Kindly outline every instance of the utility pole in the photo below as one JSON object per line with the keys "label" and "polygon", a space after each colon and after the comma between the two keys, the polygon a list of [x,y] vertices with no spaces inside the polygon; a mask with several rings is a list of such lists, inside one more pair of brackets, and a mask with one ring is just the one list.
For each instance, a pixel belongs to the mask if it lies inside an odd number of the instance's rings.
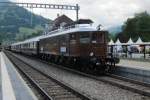
{"label": "utility pole", "polygon": [[77,22],[79,18],[79,6],[80,5],[76,4],[76,18]]}
{"label": "utility pole", "polygon": [[31,6],[31,21],[30,19],[31,23],[30,21],[31,28],[33,24],[33,16],[32,11],[33,13],[33,8]]}

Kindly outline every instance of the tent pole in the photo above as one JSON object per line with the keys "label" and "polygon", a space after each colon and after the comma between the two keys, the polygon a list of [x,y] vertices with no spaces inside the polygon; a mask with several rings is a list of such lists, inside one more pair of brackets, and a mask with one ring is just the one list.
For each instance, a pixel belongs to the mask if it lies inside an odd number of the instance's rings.
{"label": "tent pole", "polygon": [[127,57],[127,53],[128,49],[126,44],[125,48],[126,46],[126,59]]}
{"label": "tent pole", "polygon": [[147,45],[144,45],[144,60],[146,58],[146,54],[145,47]]}
{"label": "tent pole", "polygon": [[111,59],[113,56],[113,45],[111,45]]}

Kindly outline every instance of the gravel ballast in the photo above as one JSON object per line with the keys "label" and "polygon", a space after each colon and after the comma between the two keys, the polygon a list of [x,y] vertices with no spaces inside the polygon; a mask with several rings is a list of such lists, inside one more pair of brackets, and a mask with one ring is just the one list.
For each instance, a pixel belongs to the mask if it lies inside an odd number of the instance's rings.
{"label": "gravel ballast", "polygon": [[18,57],[29,64],[37,68],[50,75],[52,75],[64,82],[79,90],[83,93],[90,96],[95,99],[100,100],[150,100],[150,97],[145,96],[122,89],[115,86],[110,85],[100,81],[97,81],[93,79],[82,76],[66,71],[62,69],[60,69],[56,67],[50,66],[52,65],[45,64],[41,62],[31,59],[24,57],[20,55],[15,55]]}

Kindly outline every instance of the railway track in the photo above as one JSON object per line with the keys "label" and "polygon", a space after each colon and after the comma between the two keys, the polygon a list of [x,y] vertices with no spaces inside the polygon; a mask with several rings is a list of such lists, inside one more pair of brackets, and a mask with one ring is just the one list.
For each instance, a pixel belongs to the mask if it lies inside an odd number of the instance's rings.
{"label": "railway track", "polygon": [[[91,77],[90,78],[95,80],[100,81],[116,86],[121,88],[124,89],[131,91],[135,93],[141,94],[145,96],[149,96],[150,98],[150,84],[141,82],[136,80],[131,79],[119,76],[111,74],[107,74],[104,76],[95,76],[87,74],[71,69],[58,65],[49,63],[50,62],[41,61],[43,60],[35,59],[41,62],[49,64],[62,69],[65,70],[66,70],[73,73],[84,76],[85,77],[89,77],[87,78]],[[31,59],[33,59],[32,57]]]}
{"label": "railway track", "polygon": [[6,53],[7,56],[17,68],[17,69],[25,75],[36,88],[38,88],[37,90],[40,92],[44,99],[45,100],[91,100],[93,99],[89,97],[75,89],[70,86],[69,86],[65,83],[61,82],[63,81],[57,80],[54,76],[50,76],[34,68],[33,67],[22,60],[16,57],[9,53]]}
{"label": "railway track", "polygon": [[[116,86],[120,88],[125,89],[131,91],[135,93],[141,94],[145,96],[149,96],[150,98],[150,84],[148,83],[143,82],[136,80],[128,78],[113,74],[107,73],[105,75],[101,76],[96,76],[88,74],[81,72],[75,70],[60,66],[58,66],[54,64],[52,64],[56,67],[58,67],[62,69],[70,71],[76,74],[83,75],[81,76],[89,77],[93,79],[107,83],[111,85]],[[49,64],[51,63],[45,62]]]}
{"label": "railway track", "polygon": [[135,80],[120,76],[108,73],[103,76],[98,76],[90,75],[85,73],[70,69],[63,67],[58,67],[66,70],[67,70],[80,75],[87,77],[89,77],[93,79],[107,83],[111,85],[116,86],[120,88],[125,89],[131,91],[135,93],[141,94],[145,96],[149,96],[150,98],[150,85],[149,83],[145,83],[140,81]]}
{"label": "railway track", "polygon": [[139,81],[128,78],[113,74],[108,73],[102,76],[97,76],[91,75],[81,72],[71,69],[70,69],[63,67],[58,67],[72,72],[83,76],[92,78],[93,79],[107,83],[118,87],[124,89],[140,94],[144,95],[145,96],[149,96],[150,98],[150,84],[148,83],[146,83]]}

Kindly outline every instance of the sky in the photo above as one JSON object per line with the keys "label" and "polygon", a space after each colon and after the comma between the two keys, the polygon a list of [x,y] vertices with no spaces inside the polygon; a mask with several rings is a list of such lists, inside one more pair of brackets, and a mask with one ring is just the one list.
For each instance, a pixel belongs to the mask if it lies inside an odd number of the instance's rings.
{"label": "sky", "polygon": [[[133,17],[135,13],[146,11],[149,13],[150,13],[150,0],[10,0],[13,2],[31,2],[42,3],[59,4],[65,4],[74,5],[79,4],[80,8],[79,14],[79,18],[85,18],[92,19],[94,22],[95,27],[96,25],[101,24],[105,29],[109,28],[122,25],[127,19]],[[33,9],[27,9],[29,10],[44,17],[52,19],[52,20],[56,18],[58,13],[61,14],[59,15],[65,14],[74,20],[76,19],[76,15],[75,11],[57,10],[43,9],[35,8]]]}

